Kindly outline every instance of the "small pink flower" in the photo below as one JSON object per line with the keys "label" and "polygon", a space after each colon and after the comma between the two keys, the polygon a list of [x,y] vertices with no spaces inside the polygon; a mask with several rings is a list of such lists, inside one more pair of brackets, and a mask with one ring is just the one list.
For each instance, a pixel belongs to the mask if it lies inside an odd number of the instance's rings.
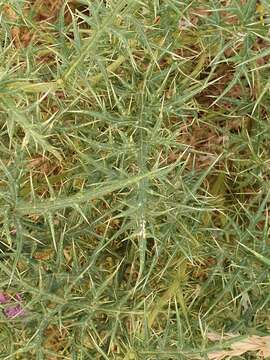
{"label": "small pink flower", "polygon": [[0,304],[9,304],[3,311],[6,317],[9,318],[22,317],[26,315],[26,312],[22,305],[23,300],[20,294],[18,293],[13,297],[5,293],[0,293]]}
{"label": "small pink flower", "polygon": [[4,313],[7,318],[11,318],[22,317],[26,315],[26,312],[20,304],[19,304],[15,306],[6,307],[8,308],[4,309]]}
{"label": "small pink flower", "polygon": [[20,294],[18,292],[15,296],[15,299],[19,301],[22,301],[22,298]]}
{"label": "small pink flower", "polygon": [[8,302],[9,301],[9,297],[5,294],[4,293],[0,293],[0,304],[4,304]]}

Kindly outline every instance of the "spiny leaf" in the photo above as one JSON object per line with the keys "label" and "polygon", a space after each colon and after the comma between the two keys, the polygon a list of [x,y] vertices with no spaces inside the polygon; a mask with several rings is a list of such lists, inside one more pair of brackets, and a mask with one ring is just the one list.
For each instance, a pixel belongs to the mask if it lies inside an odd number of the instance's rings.
{"label": "spiny leaf", "polygon": [[106,195],[112,192],[117,190],[131,185],[135,185],[141,180],[147,178],[153,178],[161,175],[170,171],[173,168],[171,167],[167,167],[155,170],[136,176],[131,177],[127,179],[121,180],[116,180],[112,182],[108,185],[102,185],[87,191],[83,191],[71,196],[63,198],[59,198],[55,200],[46,200],[38,202],[31,203],[27,203],[22,201],[18,203],[14,210],[18,213],[22,215],[33,214],[41,214],[47,212],[52,212],[68,207],[72,207],[92,200],[101,198]]}

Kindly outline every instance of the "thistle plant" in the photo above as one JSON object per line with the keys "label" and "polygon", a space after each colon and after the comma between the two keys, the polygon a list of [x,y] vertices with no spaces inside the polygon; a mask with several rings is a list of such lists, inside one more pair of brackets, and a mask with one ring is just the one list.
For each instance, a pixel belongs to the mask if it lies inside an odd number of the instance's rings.
{"label": "thistle plant", "polygon": [[206,335],[210,332],[266,336],[269,330],[269,222],[268,218],[269,174],[269,36],[268,16],[270,8],[267,1],[244,0],[219,1],[137,0],[0,1],[1,16],[0,87],[0,195],[1,359],[169,359],[204,358],[218,346]]}

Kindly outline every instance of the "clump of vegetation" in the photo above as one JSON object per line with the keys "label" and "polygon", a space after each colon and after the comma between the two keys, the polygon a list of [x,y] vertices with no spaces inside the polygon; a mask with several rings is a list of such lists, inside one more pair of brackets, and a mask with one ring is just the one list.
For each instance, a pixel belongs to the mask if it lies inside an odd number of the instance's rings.
{"label": "clump of vegetation", "polygon": [[[257,355],[261,345],[250,346],[250,338],[264,344],[269,332],[269,211],[269,18],[270,7],[267,1],[243,0],[205,1],[154,0],[150,1],[128,0],[49,0],[1,0],[0,129],[0,258],[1,293],[11,299],[18,293],[23,302],[24,316],[6,316],[4,303],[0,317],[1,359],[165,359],[204,358],[221,359],[235,353],[235,346],[226,351],[233,342],[243,347]],[[262,356],[269,354],[264,345]],[[248,337],[249,347],[243,340]]]}

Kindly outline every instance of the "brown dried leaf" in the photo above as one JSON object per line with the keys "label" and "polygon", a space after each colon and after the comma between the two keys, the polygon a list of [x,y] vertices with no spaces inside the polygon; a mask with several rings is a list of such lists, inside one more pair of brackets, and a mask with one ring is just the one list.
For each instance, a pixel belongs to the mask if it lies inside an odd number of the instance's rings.
{"label": "brown dried leaf", "polygon": [[258,355],[264,359],[266,359],[270,358],[270,349],[269,342],[268,342],[266,347],[262,348],[258,353]]}
{"label": "brown dried leaf", "polygon": [[64,247],[63,253],[67,264],[71,264],[70,263],[72,260],[72,249],[70,247],[66,247],[65,249]]}
{"label": "brown dried leaf", "polygon": [[216,360],[229,359],[235,356],[240,356],[244,353],[241,351],[236,350],[230,351],[223,350],[221,351],[217,351],[209,353],[208,356],[209,360]]}
{"label": "brown dried leaf", "polygon": [[48,260],[53,258],[54,254],[54,250],[50,249],[45,249],[47,250],[39,251],[35,252],[33,256],[34,259],[39,260]]}
{"label": "brown dried leaf", "polygon": [[61,164],[43,156],[37,156],[30,159],[28,165],[27,163],[27,168],[32,171],[36,173],[44,174],[48,176],[52,174],[58,174],[61,170]]}
{"label": "brown dried leaf", "polygon": [[211,341],[216,341],[227,340],[240,335],[237,334],[227,333],[221,335],[217,333],[213,332],[211,332],[207,334],[207,338]]}
{"label": "brown dried leaf", "polygon": [[227,355],[227,352],[225,351],[214,351],[216,352],[212,352],[208,354],[207,355],[208,359],[211,360],[220,360],[224,359]]}
{"label": "brown dried leaf", "polygon": [[63,5],[63,0],[34,0],[33,3],[33,8],[35,9],[36,15],[36,20],[39,21],[52,22],[56,20],[62,5]]}
{"label": "brown dried leaf", "polygon": [[[32,39],[33,35],[31,31],[26,27],[21,27],[14,25],[11,30],[11,34],[15,47],[18,48],[27,47]],[[16,13],[10,5],[5,5],[3,8],[3,12],[9,20],[15,23],[18,21],[18,17]]]}
{"label": "brown dried leaf", "polygon": [[[263,337],[259,336],[253,335],[245,339],[235,342],[230,345],[230,349],[226,350],[217,351],[211,352],[207,355],[210,360],[221,360],[226,358],[229,359],[235,356],[240,356],[248,352],[257,352],[260,357],[264,359],[270,358],[270,336],[265,336]],[[207,336],[211,341],[219,341],[233,338],[239,336],[238,334],[230,334],[220,335],[216,333],[208,333]]]}
{"label": "brown dried leaf", "polygon": [[248,338],[234,343],[231,346],[231,348],[237,350],[237,349],[245,352],[246,351],[255,351],[260,349],[262,345],[262,343],[261,338],[260,338],[256,336],[252,336]]}
{"label": "brown dried leaf", "polygon": [[15,26],[11,29],[11,32],[12,38],[16,48],[20,48],[20,31],[19,27]]}
{"label": "brown dried leaf", "polygon": [[10,5],[7,4],[3,6],[3,13],[7,16],[9,20],[14,21],[18,20],[17,19],[17,17],[16,13]]}
{"label": "brown dried leaf", "polygon": [[44,339],[43,344],[44,348],[49,350],[54,351],[57,353],[64,349],[67,343],[67,337],[68,333],[65,329],[61,329],[61,330],[55,325],[51,325],[49,326],[48,326],[44,333]]}
{"label": "brown dried leaf", "polygon": [[211,10],[204,8],[195,8],[193,11],[194,15],[201,17],[205,17],[209,16],[210,13],[211,15],[212,10],[210,9]]}

